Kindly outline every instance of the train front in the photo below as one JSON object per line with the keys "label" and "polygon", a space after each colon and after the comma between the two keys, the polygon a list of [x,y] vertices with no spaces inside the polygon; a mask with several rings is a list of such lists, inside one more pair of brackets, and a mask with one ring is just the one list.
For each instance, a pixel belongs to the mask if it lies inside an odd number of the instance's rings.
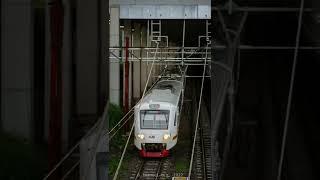
{"label": "train front", "polygon": [[165,157],[169,155],[169,150],[174,147],[177,142],[177,128],[173,125],[173,120],[175,117],[175,107],[168,103],[143,103],[136,106],[135,111],[135,137],[134,142],[135,146],[139,149],[139,153],[141,157]]}

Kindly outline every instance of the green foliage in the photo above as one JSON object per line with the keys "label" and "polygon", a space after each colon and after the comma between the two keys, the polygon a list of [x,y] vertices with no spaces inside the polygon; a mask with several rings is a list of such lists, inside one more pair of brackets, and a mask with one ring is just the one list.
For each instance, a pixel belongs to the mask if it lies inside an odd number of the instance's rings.
{"label": "green foliage", "polygon": [[[125,137],[121,136],[123,135],[123,130],[119,130],[116,134],[112,139],[110,143],[110,150],[111,150],[108,167],[109,168],[108,173],[110,177],[114,174],[118,165],[118,163],[120,159],[122,148],[124,147],[125,143]],[[113,104],[110,104],[108,111],[109,119],[109,131],[120,121],[123,115],[122,109],[117,105]],[[112,135],[117,131],[114,131],[110,134]],[[115,128],[118,129],[119,127]]]}
{"label": "green foliage", "polygon": [[109,120],[109,130],[111,130],[119,121],[123,115],[122,109],[117,105],[110,103],[109,110],[108,108]]}
{"label": "green foliage", "polygon": [[178,160],[177,158],[175,165],[175,169],[176,173],[184,173],[188,172],[189,168],[188,170],[189,166],[188,168],[189,163],[188,158],[179,158]]}
{"label": "green foliage", "polygon": [[112,156],[108,162],[108,176],[111,177],[113,176],[117,168],[120,158],[119,156],[113,156],[113,158]]}
{"label": "green foliage", "polygon": [[[117,105],[113,104],[110,104],[108,112],[109,116],[109,131],[120,121],[123,115],[122,109]],[[111,144],[111,146],[120,146],[125,143],[121,135],[123,134],[123,130],[121,129],[120,129],[113,138]],[[118,126],[111,134],[111,135],[116,132],[116,130],[121,126]]]}
{"label": "green foliage", "polygon": [[34,5],[38,8],[44,8],[46,4],[46,1],[44,0],[33,0]]}

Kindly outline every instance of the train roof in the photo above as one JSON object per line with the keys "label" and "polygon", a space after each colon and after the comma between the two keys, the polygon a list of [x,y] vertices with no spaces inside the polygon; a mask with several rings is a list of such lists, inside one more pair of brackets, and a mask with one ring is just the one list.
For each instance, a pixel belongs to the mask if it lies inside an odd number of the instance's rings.
{"label": "train roof", "polygon": [[148,103],[146,104],[155,103],[169,103],[175,105],[177,105],[179,101],[179,99],[183,86],[182,82],[178,80],[162,80],[157,83],[147,95],[146,94],[143,100],[142,99],[142,104]]}

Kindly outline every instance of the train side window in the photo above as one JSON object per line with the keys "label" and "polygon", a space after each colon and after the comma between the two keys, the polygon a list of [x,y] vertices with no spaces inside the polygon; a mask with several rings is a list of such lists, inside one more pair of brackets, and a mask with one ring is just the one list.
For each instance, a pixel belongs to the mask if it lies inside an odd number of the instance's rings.
{"label": "train side window", "polygon": [[174,126],[178,125],[177,124],[177,123],[179,116],[179,111],[176,111],[174,122]]}

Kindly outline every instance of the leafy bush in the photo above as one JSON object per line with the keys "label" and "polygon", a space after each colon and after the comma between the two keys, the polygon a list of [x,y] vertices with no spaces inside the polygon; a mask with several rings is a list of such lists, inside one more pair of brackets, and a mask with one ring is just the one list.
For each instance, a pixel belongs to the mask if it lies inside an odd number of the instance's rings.
{"label": "leafy bush", "polygon": [[110,103],[109,110],[108,109],[109,119],[109,130],[111,130],[119,121],[123,115],[122,108],[121,110],[120,106]]}

